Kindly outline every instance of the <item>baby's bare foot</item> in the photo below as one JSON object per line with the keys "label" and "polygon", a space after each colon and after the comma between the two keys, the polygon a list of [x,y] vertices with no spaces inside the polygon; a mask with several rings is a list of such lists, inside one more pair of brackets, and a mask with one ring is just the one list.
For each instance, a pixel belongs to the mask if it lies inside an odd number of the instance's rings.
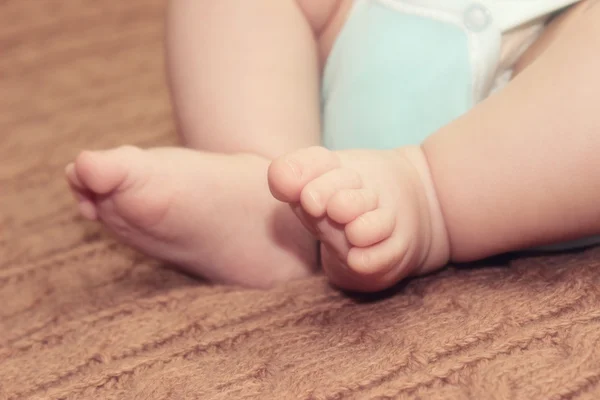
{"label": "baby's bare foot", "polygon": [[152,256],[177,264],[190,272],[215,281],[257,287],[267,287],[279,282],[306,276],[316,267],[316,243],[287,206],[278,202],[269,195],[266,180],[268,160],[252,155],[221,155],[176,148],[162,148],[147,150],[131,147],[122,147],[112,150],[82,153],[66,169],[67,178],[78,199],[81,213],[87,218],[99,220],[121,240]]}
{"label": "baby's bare foot", "polygon": [[335,284],[347,289],[365,291],[374,291],[389,287],[408,275],[424,273],[443,266],[449,259],[449,246],[441,212],[437,203],[425,158],[419,147],[388,151],[376,151],[362,150],[333,152],[320,147],[313,147],[292,153],[275,160],[269,168],[269,180],[271,192],[277,199],[291,204],[299,218],[322,242],[321,254],[323,267]]}

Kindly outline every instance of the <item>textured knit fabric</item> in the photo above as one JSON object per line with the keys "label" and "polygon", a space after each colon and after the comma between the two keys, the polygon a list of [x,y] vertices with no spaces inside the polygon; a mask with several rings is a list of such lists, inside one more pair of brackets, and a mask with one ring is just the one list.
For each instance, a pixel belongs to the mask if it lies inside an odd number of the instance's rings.
{"label": "textured knit fabric", "polygon": [[599,399],[600,391],[600,249],[558,255],[497,260],[468,267],[454,268],[400,285],[385,296],[354,298],[332,290],[320,276],[265,292],[207,285],[175,272],[116,243],[95,225],[79,219],[62,174],[65,163],[84,147],[102,148],[127,142],[143,146],[175,144],[174,127],[164,79],[162,45],[163,0],[100,1],[66,0],[58,2],[0,1],[0,399],[324,399]]}

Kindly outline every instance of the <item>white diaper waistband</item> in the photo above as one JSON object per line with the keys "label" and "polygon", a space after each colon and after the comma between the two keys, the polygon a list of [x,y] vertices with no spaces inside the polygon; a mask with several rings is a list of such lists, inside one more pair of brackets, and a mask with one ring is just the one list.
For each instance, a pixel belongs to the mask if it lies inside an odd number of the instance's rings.
{"label": "white diaper waistband", "polygon": [[546,20],[551,14],[581,0],[383,0],[355,0],[359,1],[374,1],[402,12],[450,23],[462,29],[468,37],[472,72],[473,99],[477,102],[485,98],[510,72],[514,64],[523,53],[537,38],[542,31]]}

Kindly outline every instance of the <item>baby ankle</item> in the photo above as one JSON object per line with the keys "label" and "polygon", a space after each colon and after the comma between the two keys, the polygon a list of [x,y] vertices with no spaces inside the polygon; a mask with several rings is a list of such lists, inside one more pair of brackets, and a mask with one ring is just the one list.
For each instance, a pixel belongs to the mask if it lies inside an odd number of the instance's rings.
{"label": "baby ankle", "polygon": [[433,177],[430,170],[428,160],[425,152],[421,146],[412,146],[398,149],[398,150],[414,167],[417,172],[424,195],[426,199],[430,234],[429,243],[428,247],[425,251],[425,256],[417,273],[426,273],[444,266],[449,262],[451,253],[451,246],[441,205],[438,198]]}

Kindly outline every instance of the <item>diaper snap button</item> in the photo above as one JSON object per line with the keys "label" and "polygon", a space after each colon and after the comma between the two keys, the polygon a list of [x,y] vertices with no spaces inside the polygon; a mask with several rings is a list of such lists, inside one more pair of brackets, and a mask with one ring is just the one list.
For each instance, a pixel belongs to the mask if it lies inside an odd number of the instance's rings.
{"label": "diaper snap button", "polygon": [[468,6],[464,12],[463,16],[466,27],[470,30],[476,32],[480,32],[486,29],[490,25],[492,18],[488,10],[484,6],[480,4],[475,3]]}

